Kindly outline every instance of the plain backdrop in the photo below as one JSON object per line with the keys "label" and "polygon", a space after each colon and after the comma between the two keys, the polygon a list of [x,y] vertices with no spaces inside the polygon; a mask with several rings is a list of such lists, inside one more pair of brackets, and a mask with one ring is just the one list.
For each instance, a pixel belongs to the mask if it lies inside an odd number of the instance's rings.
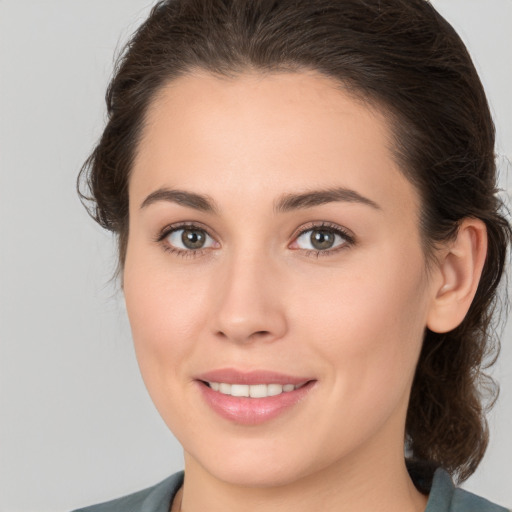
{"label": "plain backdrop", "polygon": [[[148,13],[152,2],[143,0],[0,0],[0,429],[0,510],[4,512],[62,512],[137,490],[153,483],[182,468],[182,451],[154,409],[145,390],[136,365],[121,294],[111,279],[115,264],[113,240],[89,219],[74,193],[76,174],[104,125],[104,91],[112,71],[113,55]],[[433,3],[458,30],[470,49],[489,96],[497,126],[502,186],[510,191],[512,180],[510,165],[512,150],[512,0],[438,0]],[[486,459],[465,487],[503,504],[512,506],[512,324],[504,331],[502,357],[494,372],[501,385],[502,395],[491,417],[492,440]]]}

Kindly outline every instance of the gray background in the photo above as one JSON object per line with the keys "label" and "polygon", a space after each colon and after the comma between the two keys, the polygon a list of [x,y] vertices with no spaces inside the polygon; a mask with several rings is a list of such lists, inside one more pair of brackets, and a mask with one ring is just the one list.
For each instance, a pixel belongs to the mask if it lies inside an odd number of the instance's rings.
{"label": "gray background", "polygon": [[[0,0],[0,433],[0,510],[7,512],[61,512],[148,486],[182,467],[181,450],[153,408],[142,383],[134,357],[121,294],[110,280],[115,265],[112,238],[94,225],[79,203],[74,188],[77,171],[100,133],[104,118],[103,95],[112,68],[113,54],[149,12],[150,0]],[[438,0],[432,3],[451,21],[467,43],[487,89],[497,125],[503,187],[512,188],[512,171],[506,161],[512,154],[512,102],[510,96],[512,73],[512,0]],[[502,396],[491,417],[492,441],[484,462],[465,487],[501,503],[512,505],[512,345],[512,323],[508,322],[501,361],[494,371],[502,386]]]}

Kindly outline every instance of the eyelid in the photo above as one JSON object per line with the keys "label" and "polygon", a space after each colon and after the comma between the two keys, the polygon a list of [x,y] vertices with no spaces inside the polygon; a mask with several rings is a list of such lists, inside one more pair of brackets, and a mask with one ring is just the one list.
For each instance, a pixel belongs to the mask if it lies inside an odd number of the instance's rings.
{"label": "eyelid", "polygon": [[182,221],[180,222],[170,224],[161,229],[154,238],[154,241],[162,247],[164,251],[183,257],[199,257],[206,253],[211,249],[215,249],[218,247],[203,247],[196,249],[185,249],[166,243],[166,239],[171,233],[185,229],[204,231],[208,237],[212,239],[216,245],[220,245],[216,236],[211,234],[211,230],[198,221]]}
{"label": "eyelid", "polygon": [[[333,248],[322,250],[295,248],[291,249],[305,253],[313,253],[317,255],[328,255],[356,244],[356,239],[352,232],[346,228],[334,223],[325,221],[311,221],[297,228],[291,236],[292,240],[288,247],[300,237],[309,231],[318,230],[322,230],[329,231],[342,237],[346,242]],[[183,221],[167,225],[158,232],[154,239],[154,241],[164,246],[164,250],[184,256],[199,256],[213,247],[208,247],[196,249],[183,249],[164,243],[165,239],[173,232],[183,229],[194,229],[204,231],[216,244],[220,245],[217,236],[211,233],[211,230],[200,222],[194,221]]]}
{"label": "eyelid", "polygon": [[160,242],[164,240],[171,232],[176,231],[182,229],[195,229],[204,231],[208,236],[217,241],[218,237],[212,233],[210,229],[206,226],[199,222],[195,221],[179,221],[181,222],[172,223],[167,225],[158,231],[157,235],[153,238],[155,242]]}
{"label": "eyelid", "polygon": [[331,254],[344,248],[352,246],[356,243],[356,239],[353,233],[349,230],[337,224],[325,221],[319,221],[317,222],[313,221],[301,226],[295,230],[291,237],[293,243],[301,236],[309,231],[318,230],[323,230],[332,232],[339,235],[346,240],[346,243],[332,249],[320,250],[316,250],[296,248],[292,250],[314,253],[319,255],[322,254]]}

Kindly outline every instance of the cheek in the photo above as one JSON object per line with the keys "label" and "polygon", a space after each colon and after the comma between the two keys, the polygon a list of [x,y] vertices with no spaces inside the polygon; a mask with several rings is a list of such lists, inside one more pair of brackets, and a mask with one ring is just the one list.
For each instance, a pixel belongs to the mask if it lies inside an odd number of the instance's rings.
{"label": "cheek", "polygon": [[375,261],[360,271],[348,273],[329,280],[331,285],[321,297],[310,294],[307,305],[301,304],[300,309],[305,308],[307,314],[302,316],[302,329],[317,341],[316,349],[322,359],[330,362],[334,369],[331,373],[336,381],[334,385],[343,395],[357,397],[363,403],[367,400],[383,403],[390,403],[409,391],[422,342],[426,321],[426,281],[421,257],[414,259],[401,258],[397,254],[389,258],[382,257],[379,264]]}
{"label": "cheek", "polygon": [[159,263],[150,262],[134,250],[127,255],[124,276],[124,294],[137,358],[142,375],[152,395],[153,389],[157,394],[159,386],[167,386],[174,381],[168,378],[184,372],[183,363],[194,350],[199,337],[198,333],[204,324],[202,320],[207,301],[204,292],[193,286],[187,278],[179,273],[166,271]]}
{"label": "cheek", "polygon": [[147,390],[158,411],[169,428],[180,440],[202,435],[200,431],[194,434],[197,422],[184,397],[191,389],[189,362],[195,360],[200,352],[199,333],[202,328],[201,317],[202,306],[204,302],[201,295],[174,276],[172,280],[161,269],[144,272],[133,271],[127,266],[124,286],[126,303],[138,365]]}

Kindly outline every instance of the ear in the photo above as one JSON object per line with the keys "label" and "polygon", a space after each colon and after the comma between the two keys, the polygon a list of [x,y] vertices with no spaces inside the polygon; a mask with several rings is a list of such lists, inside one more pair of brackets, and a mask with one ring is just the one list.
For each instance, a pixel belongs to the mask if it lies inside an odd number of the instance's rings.
{"label": "ear", "polygon": [[484,222],[479,219],[467,218],[462,221],[455,240],[449,242],[440,253],[436,275],[432,282],[434,287],[432,300],[427,318],[427,326],[430,330],[440,333],[447,332],[457,327],[463,320],[468,311],[476,292],[479,283],[487,252],[487,232]]}

